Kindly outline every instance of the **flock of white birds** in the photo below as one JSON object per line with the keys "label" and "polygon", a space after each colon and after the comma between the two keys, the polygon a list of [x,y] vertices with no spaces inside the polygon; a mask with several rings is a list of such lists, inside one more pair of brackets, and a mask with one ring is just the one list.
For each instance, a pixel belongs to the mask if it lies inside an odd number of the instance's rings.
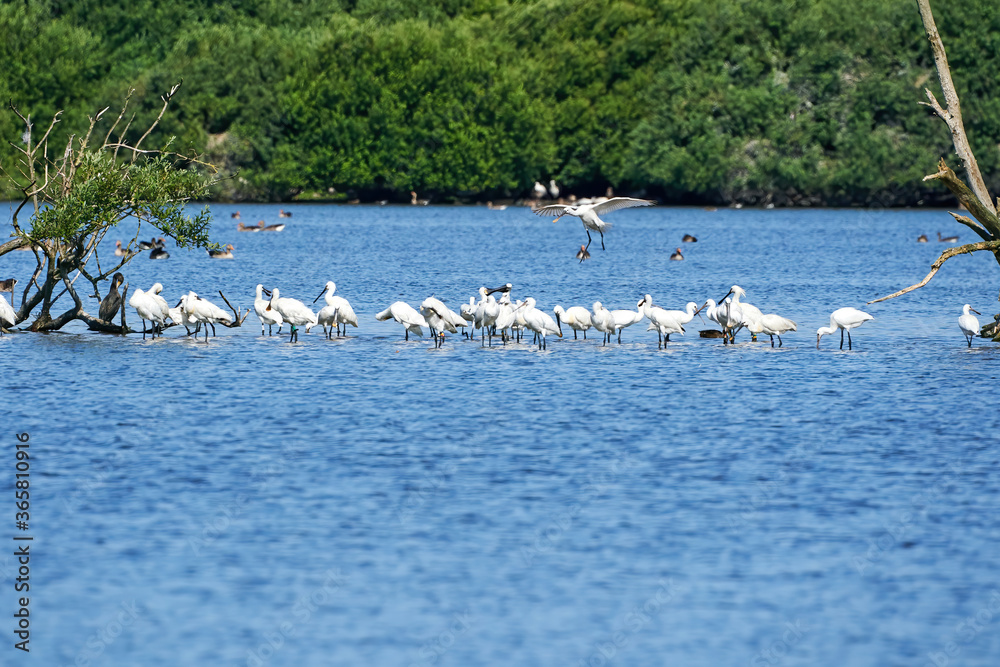
{"label": "flock of white birds", "polygon": [[[703,311],[706,319],[720,326],[722,332],[713,332],[726,344],[735,343],[735,334],[745,327],[754,341],[761,333],[782,346],[781,335],[798,329],[794,321],[773,313],[765,314],[753,304],[740,301],[747,293],[735,284],[719,303],[709,298],[702,306],[690,301],[683,310],[667,310],[654,304],[649,293],[637,302],[636,309],[608,310],[599,300],[589,310],[579,305],[566,309],[557,304],[552,315],[538,308],[535,298],[512,301],[510,283],[495,289],[480,288],[478,301],[473,295],[457,314],[434,296],[425,299],[417,309],[399,300],[374,316],[381,321],[392,319],[403,326],[406,341],[411,333],[423,337],[423,329],[428,329],[437,348],[443,343],[446,334],[461,331],[471,340],[478,329],[482,346],[498,335],[504,345],[510,340],[520,340],[525,331],[531,331],[539,349],[546,349],[548,336],[563,337],[563,323],[573,330],[574,338],[592,328],[601,333],[606,346],[615,336],[620,344],[623,330],[646,319],[649,323],[647,331],[657,331],[659,348],[665,348],[671,334],[685,334],[684,326]],[[308,331],[319,324],[327,337],[346,335],[348,324],[358,328],[358,319],[348,300],[335,294],[336,284],[330,280],[313,303],[324,297],[326,305],[317,313],[300,300],[280,296],[279,289],[268,290],[258,283],[253,308],[261,324],[261,333],[290,325],[290,342],[297,341],[299,326]],[[156,282],[147,292],[137,288],[128,302],[143,321],[143,336],[147,335],[145,322],[150,321],[152,335],[161,334],[168,320],[196,335],[204,325],[206,340],[211,327],[214,336],[216,323],[234,327],[234,315],[190,291],[172,309],[161,295],[163,286]],[[572,205],[552,204],[534,209],[537,215],[572,216],[580,218],[589,239],[578,255],[587,254],[593,230],[602,235],[611,226],[599,217],[620,209],[652,205],[653,201],[626,197],[605,197]],[[829,326],[817,329],[817,349],[823,336],[840,331],[842,350],[846,331],[849,350],[853,348],[850,331],[875,318],[869,314],[849,306],[832,312]],[[971,348],[973,338],[980,334],[979,322],[971,313],[979,313],[966,304],[957,323]],[[0,294],[0,328],[14,326],[15,315],[9,303]],[[112,286],[112,296],[118,298],[115,288],[120,281]],[[536,191],[545,187],[536,183]]]}
{"label": "flock of white birds", "polygon": [[[668,310],[655,305],[649,293],[637,301],[635,309],[608,310],[599,300],[591,308],[554,306],[551,314],[539,308],[534,298],[511,300],[512,285],[508,283],[496,288],[481,287],[456,313],[437,297],[428,297],[416,308],[402,301],[395,302],[374,316],[379,321],[392,320],[403,326],[405,341],[411,334],[423,337],[425,328],[433,339],[435,347],[442,346],[447,333],[462,333],[471,340],[479,333],[481,345],[492,345],[495,336],[505,345],[508,341],[520,341],[526,332],[531,332],[539,349],[547,349],[548,337],[564,337],[564,325],[573,331],[574,339],[592,329],[602,334],[602,346],[616,338],[620,344],[623,330],[644,320],[648,321],[647,331],[656,331],[659,348],[666,348],[672,334],[686,334],[685,326],[698,315],[719,326],[721,332],[710,330],[726,344],[735,343],[735,335],[745,328],[755,341],[758,335],[768,335],[772,346],[782,344],[781,335],[798,330],[796,322],[774,313],[764,313],[757,307],[742,300],[747,292],[735,284],[719,303],[710,298],[700,305],[690,301],[683,310]],[[257,284],[253,310],[261,323],[261,335],[272,335],[277,325],[279,335],[284,324],[290,327],[290,342],[296,341],[301,327],[308,333],[313,327],[321,326],[326,337],[347,336],[347,325],[358,327],[357,315],[348,300],[336,294],[336,284],[329,280],[313,303],[324,297],[326,305],[317,312],[301,301],[281,296],[278,288],[269,290]],[[143,322],[143,335],[147,334],[145,322],[150,322],[152,335],[161,334],[168,321],[185,327],[189,334],[197,336],[203,326],[206,340],[211,327],[214,336],[216,324],[234,326],[234,314],[191,292],[185,293],[172,309],[161,295],[163,285],[156,283],[147,291],[136,289],[129,302]],[[830,315],[830,324],[817,330],[816,344],[819,349],[821,337],[840,331],[842,350],[846,331],[848,349],[854,349],[850,331],[875,318],[867,313],[850,307],[837,309]],[[975,336],[979,334],[979,322],[969,311],[979,314],[966,303],[958,323],[970,347]],[[2,310],[6,300],[0,303],[0,319],[13,319],[13,310],[8,316]]]}

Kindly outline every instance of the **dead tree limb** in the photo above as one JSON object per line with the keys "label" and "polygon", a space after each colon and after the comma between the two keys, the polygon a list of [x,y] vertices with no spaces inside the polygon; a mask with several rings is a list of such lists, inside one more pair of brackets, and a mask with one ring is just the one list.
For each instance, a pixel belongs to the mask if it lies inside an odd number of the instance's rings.
{"label": "dead tree limb", "polygon": [[897,297],[915,290],[924,286],[931,280],[941,267],[945,261],[957,255],[966,254],[970,254],[973,252],[986,250],[995,251],[1000,251],[1000,241],[985,241],[947,249],[941,255],[932,265],[930,272],[925,276],[923,280],[916,284],[898,291],[887,296],[867,302],[870,304],[876,303]]}
{"label": "dead tree limb", "polygon": [[240,327],[248,315],[249,315],[250,309],[248,308],[246,313],[241,316],[241,311],[238,309],[233,307],[232,305],[220,290],[218,293],[229,308],[233,311],[235,318],[234,323],[219,322],[222,324],[230,328],[235,328]]}
{"label": "dead tree limb", "polygon": [[956,152],[962,160],[970,181],[972,190],[983,206],[996,216],[996,212],[965,132],[958,95],[952,79],[944,46],[937,28],[930,6],[930,0],[917,0],[918,5],[925,31],[931,44],[941,87],[945,97],[946,108],[942,108],[928,88],[924,90],[930,101],[929,105],[948,126],[951,132]]}

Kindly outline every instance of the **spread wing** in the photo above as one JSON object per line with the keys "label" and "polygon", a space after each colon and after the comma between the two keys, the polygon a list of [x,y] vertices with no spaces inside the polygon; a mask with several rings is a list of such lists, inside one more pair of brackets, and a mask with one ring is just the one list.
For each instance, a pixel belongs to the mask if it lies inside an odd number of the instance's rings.
{"label": "spread wing", "polygon": [[542,216],[559,216],[564,214],[570,207],[566,205],[557,204],[553,204],[535,209],[534,214]]}
{"label": "spread wing", "polygon": [[600,216],[620,209],[634,207],[654,205],[655,201],[625,197],[615,197],[594,206],[593,211]]}

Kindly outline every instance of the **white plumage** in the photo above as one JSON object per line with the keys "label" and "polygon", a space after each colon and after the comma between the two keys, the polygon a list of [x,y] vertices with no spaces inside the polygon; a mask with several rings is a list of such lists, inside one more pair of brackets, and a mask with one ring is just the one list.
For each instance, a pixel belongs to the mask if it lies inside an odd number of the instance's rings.
{"label": "white plumage", "polygon": [[423,336],[423,332],[421,327],[429,327],[428,323],[424,317],[415,309],[407,303],[401,301],[397,301],[392,304],[386,309],[375,315],[377,320],[382,321],[392,319],[398,323],[403,325],[405,329],[405,339],[408,340],[409,333],[413,333],[416,335]]}
{"label": "white plumage", "polygon": [[847,307],[838,309],[831,314],[829,327],[822,327],[817,330],[817,350],[819,347],[820,340],[823,335],[831,334],[840,328],[841,332],[841,339],[840,350],[843,345],[844,331],[847,331],[849,347],[852,350],[852,344],[850,334],[851,329],[859,327],[865,322],[874,319],[872,315],[854,308]]}
{"label": "white plumage", "polygon": [[963,306],[963,313],[958,319],[959,326],[968,342],[968,347],[971,348],[972,341],[974,337],[980,335],[980,326],[977,318],[970,314],[970,311],[978,314],[982,314],[972,308],[968,303]]}
{"label": "white plumage", "polygon": [[537,215],[550,216],[556,216],[554,223],[566,214],[580,218],[588,237],[588,243],[584,250],[588,249],[592,240],[590,230],[599,232],[601,236],[602,248],[604,250],[604,243],[603,238],[604,232],[610,228],[610,224],[603,221],[599,216],[624,208],[653,205],[654,201],[624,197],[615,197],[598,203],[586,204],[580,204],[573,206],[558,204],[553,204],[538,208],[535,212]]}

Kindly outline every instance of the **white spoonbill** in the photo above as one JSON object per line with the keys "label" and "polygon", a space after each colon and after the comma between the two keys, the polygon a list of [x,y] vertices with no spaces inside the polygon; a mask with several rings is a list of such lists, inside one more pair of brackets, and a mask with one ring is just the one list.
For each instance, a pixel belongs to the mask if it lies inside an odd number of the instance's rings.
{"label": "white spoonbill", "polygon": [[615,322],[614,317],[611,312],[607,309],[598,301],[593,304],[593,312],[591,316],[591,321],[594,328],[604,334],[604,341],[601,345],[606,345],[615,330]]}
{"label": "white spoonbill", "polygon": [[553,311],[556,317],[557,324],[566,323],[574,332],[574,339],[577,339],[577,331],[582,331],[584,339],[586,340],[586,331],[592,327],[590,312],[585,308],[578,306],[574,306],[564,310],[561,305],[557,305]]}
{"label": "white spoonbill", "polygon": [[157,330],[156,325],[159,324],[161,329],[166,315],[161,311],[159,303],[152,298],[142,290],[137,288],[133,294],[129,301],[129,305],[135,309],[142,322],[144,339],[146,334],[145,323],[147,320],[151,322],[152,330],[152,334],[154,337]]}
{"label": "white spoonbill", "polygon": [[232,323],[232,315],[208,300],[200,297],[190,290],[187,295],[182,298],[181,307],[184,314],[187,318],[199,323],[205,324],[206,342],[210,326],[214,337],[215,333],[214,323]]}
{"label": "white spoonbill", "polygon": [[375,315],[376,320],[383,321],[391,319],[405,327],[405,340],[408,340],[409,332],[419,336],[423,337],[423,332],[421,327],[429,327],[428,323],[424,317],[415,309],[407,303],[400,301],[392,303],[386,310],[380,312]]}
{"label": "white spoonbill", "polygon": [[160,334],[162,334],[162,325],[169,316],[169,306],[166,300],[160,295],[163,290],[163,285],[157,282],[152,285],[146,293],[147,297],[158,305],[162,317]]}
{"label": "white spoonbill", "polygon": [[318,322],[316,316],[309,307],[296,299],[280,297],[279,288],[274,288],[271,293],[270,306],[278,311],[284,322],[290,323],[291,331],[290,342],[295,342],[298,338],[297,326],[304,325],[307,333],[311,327],[316,326]]}
{"label": "white spoonbill", "polygon": [[198,321],[185,312],[184,307],[184,303],[187,295],[183,295],[178,305],[168,310],[168,317],[176,324],[184,326],[188,335],[192,335],[192,329],[195,334],[199,332],[201,324]]}
{"label": "white spoonbill", "polygon": [[268,331],[268,335],[272,334],[272,325],[279,325],[279,335],[283,320],[281,316],[276,309],[271,308],[270,301],[263,298],[263,293],[264,289],[262,284],[256,285],[256,294],[254,302],[254,310],[261,324],[262,334],[263,337],[266,324]]}
{"label": "white spoonbill", "polygon": [[[677,314],[686,315],[686,311],[669,311],[653,305],[651,296],[647,294],[638,304],[645,317],[650,320],[650,328],[658,332],[658,349],[661,347],[666,348],[666,342],[669,342],[669,335],[676,333],[683,335],[685,331],[682,324],[678,319]],[[697,304],[693,305],[697,308]]]}
{"label": "white spoonbill", "polygon": [[[473,333],[475,329],[475,320],[476,302],[475,297],[469,297],[469,304],[462,304],[460,308],[460,316],[470,324],[473,328]],[[463,329],[463,335],[469,337],[468,331]]]}
{"label": "white spoonbill", "polygon": [[643,319],[644,315],[641,309],[643,302],[639,302],[636,311],[620,309],[611,311],[614,320],[615,330],[617,332],[618,342],[621,345],[621,333],[624,329],[637,323]]}
{"label": "white spoonbill", "polygon": [[[314,303],[321,297],[325,296],[326,307],[320,311],[331,324],[336,324],[338,338],[341,334],[340,325],[344,327],[344,336],[346,336],[347,324],[358,327],[358,319],[350,303],[343,297],[335,296],[336,285],[333,281],[329,281],[325,284],[324,291],[314,299]],[[318,320],[325,319],[318,314]],[[324,334],[326,331],[326,325],[324,325]]]}
{"label": "white spoonbill", "polygon": [[9,302],[8,302],[4,296],[0,295],[0,335],[2,335],[2,330],[5,328],[9,329],[16,325],[16,314]]}
{"label": "white spoonbill", "polygon": [[846,307],[834,311],[830,317],[830,326],[826,327],[822,327],[817,330],[817,348],[818,350],[821,336],[834,333],[837,329],[841,329],[841,339],[840,350],[843,346],[844,331],[847,331],[848,336],[849,350],[852,349],[852,344],[850,334],[851,329],[859,327],[865,322],[874,319],[872,315],[851,307]]}
{"label": "white spoonbill", "polygon": [[730,342],[735,343],[735,334],[738,329],[744,327],[744,318],[742,305],[739,301],[740,297],[746,296],[746,292],[739,285],[733,285],[728,293],[723,297],[723,301],[716,311],[717,316],[723,328],[724,342]]}
{"label": "white spoonbill", "polygon": [[444,336],[444,332],[457,333],[457,328],[450,320],[448,316],[449,310],[440,300],[434,297],[428,297],[421,304],[420,311],[427,323],[435,342],[435,347],[442,347]]}
{"label": "white spoonbill", "polygon": [[972,340],[974,337],[980,334],[980,326],[977,318],[970,314],[970,312],[978,314],[982,314],[972,308],[968,303],[963,306],[963,313],[958,319],[959,326],[968,342],[968,347],[971,348]]}
{"label": "white spoonbill", "polygon": [[560,328],[555,320],[545,312],[536,308],[536,299],[528,297],[521,308],[526,327],[531,330],[539,336],[539,350],[547,349],[546,336],[551,334],[556,335],[561,338],[563,334]]}
{"label": "white spoonbill", "polygon": [[769,336],[771,341],[772,347],[774,347],[774,336],[778,336],[779,347],[782,346],[781,334],[790,331],[797,331],[797,326],[795,322],[773,313],[761,315],[755,322],[748,325],[748,329],[753,334],[761,333]]}
{"label": "white spoonbill", "polygon": [[554,223],[566,214],[580,218],[587,233],[588,243],[584,250],[588,249],[592,240],[590,230],[596,231],[601,235],[602,249],[605,249],[603,238],[605,231],[610,228],[609,224],[603,221],[599,216],[624,208],[654,205],[655,201],[625,197],[615,197],[598,203],[573,206],[558,204],[553,204],[538,208],[535,212],[537,215],[556,216]]}

